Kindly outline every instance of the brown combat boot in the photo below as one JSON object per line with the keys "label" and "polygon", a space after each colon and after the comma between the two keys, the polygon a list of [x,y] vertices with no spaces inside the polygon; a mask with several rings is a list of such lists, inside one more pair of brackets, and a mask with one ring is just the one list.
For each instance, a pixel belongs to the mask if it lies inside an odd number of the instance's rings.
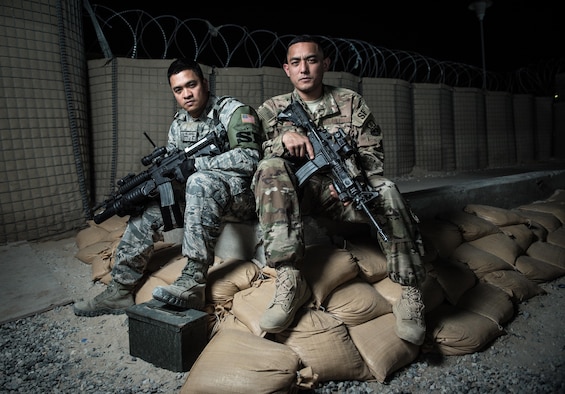
{"label": "brown combat boot", "polygon": [[419,346],[423,344],[426,330],[424,316],[425,307],[422,298],[421,292],[418,288],[410,286],[402,286],[402,293],[400,298],[397,303],[393,307],[393,312],[396,318],[396,334],[402,339]]}
{"label": "brown combat boot", "polygon": [[133,292],[135,285],[123,285],[112,280],[104,291],[92,299],[91,300],[78,302],[74,304],[73,308],[75,315],[91,317],[107,314],[123,314],[127,308],[135,304],[133,294]]}
{"label": "brown combat boot", "polygon": [[307,283],[304,279],[300,271],[289,265],[282,265],[276,269],[277,274],[275,295],[271,303],[261,317],[259,323],[260,328],[264,331],[270,333],[278,333],[284,331],[292,322],[297,311],[304,303],[308,301],[311,295],[311,291]]}

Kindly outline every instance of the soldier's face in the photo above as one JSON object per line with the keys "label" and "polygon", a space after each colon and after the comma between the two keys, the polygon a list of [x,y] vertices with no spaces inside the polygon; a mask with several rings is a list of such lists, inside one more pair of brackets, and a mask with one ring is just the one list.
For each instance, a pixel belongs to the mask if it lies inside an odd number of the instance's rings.
{"label": "soldier's face", "polygon": [[282,66],[296,89],[303,93],[308,94],[312,92],[321,92],[324,72],[329,68],[329,59],[324,59],[321,51],[315,43],[307,42],[300,42],[289,47],[287,55],[287,62]]}
{"label": "soldier's face", "polygon": [[201,80],[192,70],[184,70],[177,74],[172,74],[169,80],[170,85],[178,105],[188,111],[193,118],[198,118],[204,110],[208,101],[209,93],[208,81],[205,79]]}

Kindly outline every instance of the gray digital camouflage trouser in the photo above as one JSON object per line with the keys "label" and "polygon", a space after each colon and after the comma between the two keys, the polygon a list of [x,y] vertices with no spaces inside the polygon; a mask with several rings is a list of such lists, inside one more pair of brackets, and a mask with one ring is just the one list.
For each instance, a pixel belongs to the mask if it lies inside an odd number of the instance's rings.
{"label": "gray digital camouflage trouser", "polygon": [[[267,265],[271,267],[287,262],[295,263],[303,258],[305,252],[303,220],[301,215],[324,216],[337,221],[367,223],[368,220],[364,212],[354,209],[352,203],[345,208],[341,202],[330,195],[329,186],[332,182],[329,176],[317,174],[311,177],[297,193],[295,186],[296,179],[292,166],[285,160],[278,158],[261,160],[253,182],[257,211],[262,232]],[[387,257],[387,267],[389,276],[394,282],[406,285],[417,285],[423,282],[426,274],[421,258],[424,252],[423,245],[417,223],[417,219],[409,208],[395,184],[384,177],[371,177],[371,184],[380,195],[371,205],[370,209],[372,214],[383,229],[389,240],[385,242],[377,236],[381,248]]]}
{"label": "gray digital camouflage trouser", "polygon": [[[231,186],[234,180],[233,176],[215,171],[207,171],[203,170],[195,173],[188,178],[186,185],[186,206],[184,210],[184,225],[182,245],[182,253],[188,260],[209,266],[214,260],[214,252],[217,241],[226,222],[231,221],[237,222],[256,219],[253,193],[249,188],[245,188],[245,193],[234,195]],[[154,243],[163,239],[163,221],[158,201],[149,205],[142,215],[130,218],[116,252],[112,276],[115,281],[124,284],[135,284],[140,280],[154,251]]]}

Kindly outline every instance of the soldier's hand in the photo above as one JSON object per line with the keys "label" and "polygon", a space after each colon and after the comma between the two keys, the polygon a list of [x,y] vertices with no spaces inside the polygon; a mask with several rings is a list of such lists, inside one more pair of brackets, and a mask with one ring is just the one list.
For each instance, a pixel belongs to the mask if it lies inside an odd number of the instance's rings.
{"label": "soldier's hand", "polygon": [[[339,199],[339,195],[335,188],[333,184],[330,184],[329,186],[330,194],[333,198],[338,199]],[[347,201],[343,201],[343,205],[346,206],[350,205],[351,201],[352,200],[345,200]]]}
{"label": "soldier's hand", "polygon": [[297,132],[288,132],[283,135],[282,140],[283,144],[291,155],[301,158],[306,156],[310,159],[315,158],[315,153],[312,145],[308,137],[301,134]]}

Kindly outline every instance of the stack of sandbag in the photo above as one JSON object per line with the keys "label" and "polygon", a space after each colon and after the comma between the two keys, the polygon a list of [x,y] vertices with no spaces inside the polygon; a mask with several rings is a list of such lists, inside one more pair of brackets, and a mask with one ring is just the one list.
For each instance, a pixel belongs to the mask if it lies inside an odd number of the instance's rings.
{"label": "stack of sandbag", "polygon": [[[510,210],[471,204],[460,211],[443,213],[420,225],[426,251],[424,262],[428,274],[422,290],[426,311],[427,336],[421,348],[396,337],[392,306],[400,296],[402,288],[387,277],[385,257],[374,238],[357,236],[346,240],[343,248],[327,243],[308,244],[301,269],[312,291],[312,299],[298,312],[289,329],[277,334],[265,334],[257,323],[275,293],[275,272],[257,261],[232,258],[217,259],[209,269],[206,293],[206,311],[209,316],[209,342],[193,365],[181,392],[295,392],[331,380],[385,381],[392,373],[414,361],[422,351],[455,356],[479,351],[505,332],[503,326],[514,316],[516,304],[544,292],[539,283],[555,279],[565,273],[565,254],[560,217],[565,214],[565,194],[558,192],[545,202],[540,202]],[[186,262],[177,248],[170,253],[161,255],[136,295],[136,303],[148,301],[155,286],[172,283],[180,274]],[[100,248],[102,256],[109,250]]]}

